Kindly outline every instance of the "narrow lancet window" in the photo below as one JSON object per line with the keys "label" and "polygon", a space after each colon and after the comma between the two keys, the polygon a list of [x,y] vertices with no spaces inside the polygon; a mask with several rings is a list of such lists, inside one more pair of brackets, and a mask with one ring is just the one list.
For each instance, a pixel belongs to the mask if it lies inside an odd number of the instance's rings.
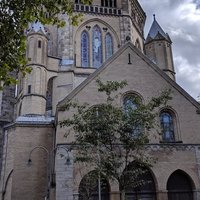
{"label": "narrow lancet window", "polygon": [[87,32],[85,31],[83,31],[81,35],[81,66],[84,67],[89,67],[89,36]]}
{"label": "narrow lancet window", "polygon": [[173,118],[172,114],[166,111],[165,111],[161,113],[160,118],[161,127],[162,131],[163,141],[170,142],[176,141],[175,140],[174,131],[174,127]]}
{"label": "narrow lancet window", "polygon": [[95,25],[97,26],[94,26],[93,31],[93,67],[95,68],[99,68],[102,64],[102,37],[101,31],[99,27],[100,26]]}
{"label": "narrow lancet window", "polygon": [[106,50],[105,48],[106,52],[106,60],[112,56],[113,52],[113,44],[112,35],[111,37],[110,33],[107,33],[105,37],[105,44]]}

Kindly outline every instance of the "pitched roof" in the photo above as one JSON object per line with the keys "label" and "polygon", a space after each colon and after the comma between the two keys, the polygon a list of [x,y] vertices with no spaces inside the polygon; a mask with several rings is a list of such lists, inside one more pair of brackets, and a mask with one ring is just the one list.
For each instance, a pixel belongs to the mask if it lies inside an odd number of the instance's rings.
{"label": "pitched roof", "polygon": [[58,103],[57,108],[61,107],[66,103],[68,102],[77,94],[86,86],[99,75],[102,71],[108,67],[109,67],[110,63],[112,62],[119,56],[128,48],[129,48],[137,54],[140,58],[146,62],[149,67],[150,67],[155,71],[164,79],[174,88],[178,91],[189,101],[196,107],[199,112],[200,110],[200,104],[192,97],[182,88],[175,82],[164,72],[155,64],[146,56],[139,50],[130,42],[128,42],[122,47],[110,58],[99,68],[93,73],[77,87],[62,100]]}
{"label": "pitched roof", "polygon": [[171,39],[170,39],[168,34],[164,32],[164,31],[161,27],[157,21],[155,17],[155,14],[154,16],[154,20],[152,24],[146,40],[146,42],[151,41],[149,40],[160,39],[165,39],[171,42]]}

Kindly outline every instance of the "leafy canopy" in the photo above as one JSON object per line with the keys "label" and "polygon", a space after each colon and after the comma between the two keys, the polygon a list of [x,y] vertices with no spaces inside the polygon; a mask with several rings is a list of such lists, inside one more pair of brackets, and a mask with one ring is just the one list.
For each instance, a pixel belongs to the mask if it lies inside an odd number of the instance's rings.
{"label": "leafy canopy", "polygon": [[[80,14],[74,13],[73,10],[73,0],[0,0],[0,17],[1,15],[0,24],[0,39],[1,43],[0,48],[0,81],[3,81],[5,85],[8,85],[16,82],[14,76],[10,76],[12,72],[20,72],[24,75],[25,73],[30,72],[30,68],[26,66],[25,54],[26,46],[26,37],[24,33],[28,26],[28,24],[34,22],[37,18],[43,25],[47,24],[51,24],[60,26],[64,26],[66,22],[61,19],[60,14],[65,13],[69,16],[69,19],[72,25],[76,25],[80,18]],[[82,2],[86,4],[90,4],[92,0],[82,0]]]}
{"label": "leafy canopy", "polygon": [[61,127],[68,127],[68,129],[72,130],[75,135],[75,143],[78,147],[75,154],[76,162],[81,162],[88,163],[88,165],[105,176],[119,182],[121,190],[124,190],[131,185],[133,187],[137,187],[144,182],[138,178],[142,173],[146,173],[146,168],[151,165],[152,158],[144,150],[145,145],[149,142],[149,136],[153,131],[157,129],[156,117],[158,116],[158,108],[166,105],[167,101],[171,99],[169,90],[162,91],[159,96],[154,97],[144,104],[142,103],[141,99],[136,96],[132,95],[129,100],[136,103],[136,107],[129,106],[129,107],[120,106],[116,103],[119,97],[116,92],[128,84],[124,81],[120,82],[112,81],[108,81],[104,83],[97,79],[98,88],[99,92],[107,94],[106,100],[100,104],[91,106],[87,104],[80,105],[79,103],[70,103],[65,105],[65,109],[74,111],[72,117],[60,122]]}

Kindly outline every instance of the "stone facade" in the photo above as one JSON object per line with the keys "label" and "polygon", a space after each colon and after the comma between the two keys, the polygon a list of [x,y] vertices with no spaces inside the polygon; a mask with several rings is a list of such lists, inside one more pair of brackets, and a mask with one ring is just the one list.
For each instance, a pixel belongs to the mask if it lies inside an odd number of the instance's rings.
{"label": "stone facade", "polygon": [[[83,177],[94,169],[79,165],[73,161],[75,149],[70,145],[74,138],[73,134],[66,137],[66,128],[59,127],[59,121],[70,117],[72,113],[58,109],[67,102],[77,100],[81,103],[86,102],[92,105],[101,103],[106,97],[98,93],[96,82],[99,78],[103,81],[112,80],[117,81],[126,80],[128,85],[120,91],[116,104],[122,105],[124,97],[128,94],[136,94],[140,96],[145,104],[151,98],[160,94],[162,90],[167,88],[172,90],[172,98],[167,107],[159,108],[158,112],[167,111],[173,113],[174,139],[166,142],[156,131],[152,131],[149,144],[145,146],[146,153],[152,155],[157,161],[150,170],[155,184],[154,197],[137,196],[136,200],[141,199],[174,200],[168,194],[168,183],[173,174],[183,175],[190,184],[191,188],[190,194],[194,200],[200,200],[200,115],[200,105],[175,82],[175,76],[171,46],[172,43],[168,35],[164,32],[155,19],[146,41],[144,41],[143,29],[146,17],[144,12],[137,0],[118,0],[114,1],[94,0],[92,5],[83,5],[79,0],[75,0],[74,11],[83,13],[83,19],[78,26],[74,27],[69,24],[68,17],[64,14],[60,16],[66,21],[66,26],[62,28],[50,26],[45,27],[39,22],[33,23],[27,33],[27,57],[28,65],[32,68],[32,72],[25,77],[20,76],[15,98],[15,88],[6,88],[0,95],[1,110],[0,123],[0,129],[2,141],[2,163],[0,193],[0,200],[79,200],[79,188]],[[109,200],[120,200],[119,185],[109,179]],[[102,62],[100,67],[95,65],[96,61]],[[156,120],[160,121],[159,113]],[[186,196],[184,200],[190,200]],[[100,31],[94,32],[95,28]],[[105,39],[109,34],[108,41]],[[87,66],[83,66],[86,62]]]}

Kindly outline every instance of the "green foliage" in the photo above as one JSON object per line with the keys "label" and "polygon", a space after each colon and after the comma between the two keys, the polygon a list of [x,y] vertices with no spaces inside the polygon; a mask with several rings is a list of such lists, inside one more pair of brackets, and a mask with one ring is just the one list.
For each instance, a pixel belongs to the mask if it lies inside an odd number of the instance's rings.
{"label": "green foliage", "polygon": [[[1,18],[0,23],[0,39],[1,43],[0,48],[0,81],[2,81],[7,85],[11,84],[16,82],[13,72],[17,73],[20,72],[24,75],[28,72],[30,72],[30,68],[26,66],[25,54],[26,48],[26,38],[24,33],[28,26],[28,24],[34,22],[37,18],[43,25],[47,24],[51,24],[56,25],[60,27],[65,25],[65,21],[60,17],[60,13],[66,13],[69,17],[69,19],[72,25],[77,25],[81,15],[73,13],[73,0],[0,0],[0,14]],[[84,4],[90,4],[92,0],[84,0]]]}
{"label": "green foliage", "polygon": [[[67,127],[74,131],[75,135],[75,143],[78,147],[76,154],[76,162],[83,162],[87,163],[106,177],[110,178],[119,182],[122,190],[131,185],[136,187],[141,184],[138,179],[138,175],[139,177],[151,163],[151,157],[144,152],[144,147],[149,141],[149,135],[153,129],[157,129],[156,117],[158,116],[158,108],[166,105],[167,101],[171,99],[170,94],[170,90],[163,91],[158,97],[154,97],[145,104],[143,104],[139,98],[134,96],[132,98],[137,104],[137,108],[132,108],[131,106],[125,109],[123,106],[116,106],[116,101],[118,97],[111,98],[112,93],[122,89],[127,83],[123,81],[122,82],[110,81],[103,83],[99,80],[97,80],[99,91],[106,93],[107,97],[106,101],[92,107],[86,104],[82,105],[71,103],[65,106],[68,110],[72,107],[74,113],[72,117],[60,122],[61,127]],[[142,170],[130,168],[130,166],[133,162],[140,166]],[[134,177],[132,179],[126,177]]]}

